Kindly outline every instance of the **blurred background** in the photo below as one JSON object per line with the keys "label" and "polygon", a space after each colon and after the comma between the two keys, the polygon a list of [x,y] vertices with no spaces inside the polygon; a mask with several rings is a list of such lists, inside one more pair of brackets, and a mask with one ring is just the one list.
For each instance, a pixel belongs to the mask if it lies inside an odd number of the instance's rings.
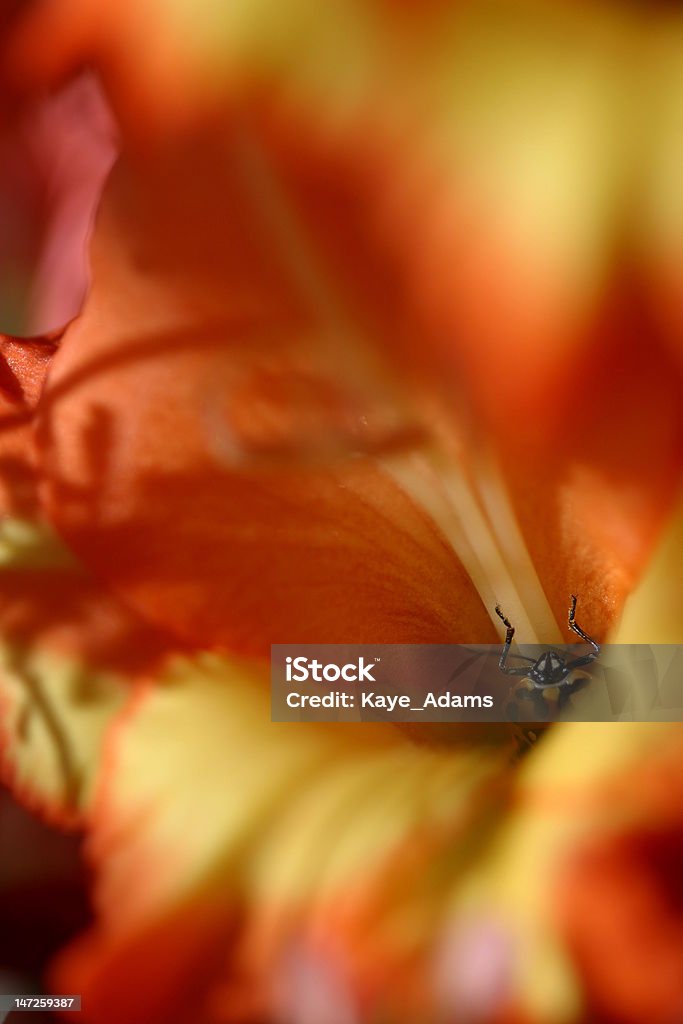
{"label": "blurred background", "polygon": [[[43,992],[43,975],[46,963],[65,942],[71,939],[91,921],[84,869],[80,857],[78,840],[51,829],[15,801],[7,789],[0,787],[0,993],[19,995]],[[56,1019],[53,1015],[36,1013],[30,1017],[38,1023]],[[17,1020],[17,1014],[9,1014],[9,1021]]]}

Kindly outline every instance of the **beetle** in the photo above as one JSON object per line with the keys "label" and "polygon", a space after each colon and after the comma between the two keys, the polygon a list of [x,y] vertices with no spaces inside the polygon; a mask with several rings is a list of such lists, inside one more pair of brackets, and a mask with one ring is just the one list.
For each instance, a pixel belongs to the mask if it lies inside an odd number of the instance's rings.
{"label": "beetle", "polygon": [[584,686],[590,679],[589,673],[581,670],[596,659],[600,652],[600,645],[579,626],[575,619],[577,600],[576,595],[571,595],[571,602],[568,614],[568,624],[570,629],[594,649],[589,653],[569,660],[561,653],[552,649],[535,658],[519,654],[512,655],[531,664],[529,666],[512,666],[507,663],[515,629],[500,608],[496,605],[496,613],[506,626],[506,639],[499,661],[500,670],[510,676],[521,677],[520,682],[512,685],[505,710],[510,720],[548,720],[566,705],[571,695]]}

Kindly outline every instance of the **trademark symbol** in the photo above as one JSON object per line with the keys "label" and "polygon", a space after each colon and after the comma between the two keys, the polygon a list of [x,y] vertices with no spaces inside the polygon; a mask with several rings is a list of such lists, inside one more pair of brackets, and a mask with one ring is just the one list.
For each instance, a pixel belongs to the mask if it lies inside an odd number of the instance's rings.
{"label": "trademark symbol", "polygon": [[379,662],[381,661],[381,657],[377,656],[373,658],[375,662]]}

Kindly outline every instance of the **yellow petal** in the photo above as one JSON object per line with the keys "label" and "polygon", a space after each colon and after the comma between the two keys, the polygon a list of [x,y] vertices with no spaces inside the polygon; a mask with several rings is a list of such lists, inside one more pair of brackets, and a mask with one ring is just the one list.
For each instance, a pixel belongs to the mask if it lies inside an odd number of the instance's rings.
{"label": "yellow petal", "polygon": [[160,637],[146,630],[99,588],[50,529],[31,520],[7,517],[0,523],[0,776],[26,804],[64,825],[77,823],[88,809],[99,761],[103,736],[129,690],[131,676],[161,656]]}
{"label": "yellow petal", "polygon": [[623,616],[613,637],[613,642],[629,644],[683,644],[683,582],[679,568],[683,563],[683,500],[681,500],[661,541],[643,579],[626,604]]}
{"label": "yellow petal", "polygon": [[508,786],[508,753],[467,749],[432,750],[415,746],[390,725],[361,723],[271,723],[263,668],[207,655],[193,661],[177,660],[159,683],[137,693],[110,737],[94,812],[89,849],[96,875],[97,928],[65,961],[59,984],[85,990],[93,1021],[107,1020],[107,993],[124,981],[117,973],[134,948],[141,952],[167,925],[203,920],[203,908],[212,907],[208,935],[219,917],[228,931],[230,922],[240,920],[241,965],[259,991],[294,937],[303,933],[337,943],[354,971],[376,977],[388,963],[403,962],[430,938],[433,920],[441,913],[438,876],[461,873],[465,859],[489,830],[491,818]]}

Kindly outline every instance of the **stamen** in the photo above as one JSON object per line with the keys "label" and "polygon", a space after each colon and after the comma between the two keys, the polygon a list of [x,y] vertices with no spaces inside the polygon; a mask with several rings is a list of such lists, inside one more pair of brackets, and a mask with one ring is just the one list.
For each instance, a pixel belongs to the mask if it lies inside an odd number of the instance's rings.
{"label": "stamen", "polygon": [[470,577],[487,609],[496,606],[495,588],[488,574],[484,571],[472,537],[472,531],[465,528],[463,519],[456,511],[445,489],[442,473],[436,470],[433,452],[418,451],[382,458],[379,464],[432,520],[455,553]]}
{"label": "stamen", "polygon": [[545,593],[522,533],[500,470],[492,454],[483,454],[478,457],[473,468],[483,506],[509,572],[516,583],[541,642],[549,644],[563,643],[563,636]]}
{"label": "stamen", "polygon": [[491,476],[491,463],[484,472],[478,465],[480,477],[488,488],[485,499],[476,490],[455,458],[436,448],[383,459],[380,464],[433,520],[468,573],[499,635],[503,638],[504,630],[495,612],[495,605],[500,603],[527,643],[561,643],[562,636],[544,595],[502,482]]}

